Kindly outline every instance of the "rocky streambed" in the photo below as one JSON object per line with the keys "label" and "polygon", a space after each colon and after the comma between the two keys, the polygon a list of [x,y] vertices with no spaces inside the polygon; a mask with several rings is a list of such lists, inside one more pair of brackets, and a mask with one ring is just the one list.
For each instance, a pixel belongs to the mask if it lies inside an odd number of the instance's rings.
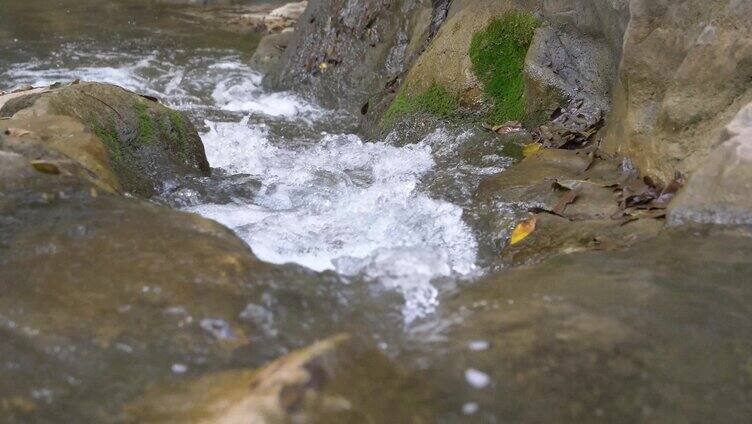
{"label": "rocky streambed", "polygon": [[[639,24],[663,26],[678,18],[636,1],[608,6],[595,2],[433,2],[323,1],[310,4],[293,31],[267,26],[222,31],[205,22],[254,20],[281,4],[201,7],[136,1],[68,2],[46,14],[44,0],[31,0],[0,19],[0,178],[0,422],[264,423],[289,422],[747,422],[752,415],[752,241],[743,194],[750,109],[730,107],[692,129],[658,126],[664,140],[689,132],[694,140],[666,150],[668,157],[612,149],[635,120],[622,120],[622,93],[636,85],[615,87],[646,68],[615,56],[650,55],[650,47],[636,42]],[[490,93],[495,61],[482,61],[491,73],[470,78],[486,47],[502,44],[520,85]],[[723,44],[742,5],[730,2],[703,42]],[[518,109],[504,106],[525,98],[521,120],[497,121]],[[741,101],[749,93],[743,84],[718,90]],[[711,144],[721,144],[696,172],[696,157]],[[744,75],[743,60],[729,59],[725,72]],[[667,103],[674,119],[699,112]],[[713,17],[717,10],[688,2],[686,8]],[[486,43],[477,34],[500,37],[500,44]],[[507,39],[510,18],[521,31]],[[673,87],[666,98],[687,96]],[[639,83],[661,85],[644,75]]]}

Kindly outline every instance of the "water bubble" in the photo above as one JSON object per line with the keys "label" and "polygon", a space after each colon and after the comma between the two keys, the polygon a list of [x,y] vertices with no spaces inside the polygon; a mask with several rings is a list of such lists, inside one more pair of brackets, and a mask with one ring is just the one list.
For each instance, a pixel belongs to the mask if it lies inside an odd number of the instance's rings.
{"label": "water bubble", "polygon": [[186,373],[188,369],[187,365],[179,363],[176,363],[171,366],[171,371],[176,374],[181,374]]}
{"label": "water bubble", "polygon": [[477,389],[482,389],[488,386],[490,382],[490,377],[485,373],[473,368],[470,368],[465,371],[465,378],[468,383],[473,387]]}
{"label": "water bubble", "polygon": [[468,345],[470,350],[475,351],[480,351],[487,350],[490,346],[489,342],[485,340],[473,340],[475,341],[471,341]]}
{"label": "water bubble", "polygon": [[223,340],[231,340],[236,338],[229,324],[225,320],[219,319],[215,319],[207,318],[203,319],[199,322],[199,326],[206,331],[210,333],[218,339]]}
{"label": "water bubble", "polygon": [[462,411],[464,415],[472,415],[476,413],[479,409],[479,405],[477,403],[473,402],[467,402],[469,403],[465,403],[462,407]]}

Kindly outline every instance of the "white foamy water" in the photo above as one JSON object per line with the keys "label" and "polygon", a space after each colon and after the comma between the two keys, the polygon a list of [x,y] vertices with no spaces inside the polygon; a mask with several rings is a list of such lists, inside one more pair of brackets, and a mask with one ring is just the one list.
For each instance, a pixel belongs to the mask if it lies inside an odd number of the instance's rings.
{"label": "white foamy water", "polygon": [[[404,316],[407,323],[431,313],[437,304],[438,292],[432,281],[439,277],[468,274],[474,270],[477,245],[472,233],[462,219],[462,209],[455,205],[431,198],[420,189],[420,179],[435,166],[434,157],[458,142],[446,131],[437,131],[418,144],[396,147],[391,142],[365,143],[355,135],[318,132],[313,124],[324,121],[332,114],[289,93],[267,93],[261,87],[261,77],[234,56],[191,55],[187,63],[180,65],[156,52],[129,56],[120,52],[114,56],[97,52],[77,66],[46,68],[36,63],[22,64],[0,74],[11,86],[24,84],[41,85],[74,79],[108,82],[160,98],[164,103],[204,117],[207,130],[202,136],[210,164],[230,174],[249,174],[262,185],[253,198],[237,199],[227,204],[202,204],[191,206],[189,210],[218,221],[231,228],[248,243],[260,259],[275,263],[297,263],[315,270],[334,270],[345,275],[358,276],[401,293],[405,297]],[[282,124],[300,127],[294,139],[284,136],[278,128]],[[78,63],[69,57],[64,63]]]}
{"label": "white foamy water", "polygon": [[469,229],[462,220],[462,209],[452,204],[432,199],[417,189],[419,178],[434,166],[430,144],[425,143],[396,147],[383,143],[364,143],[354,134],[321,134],[309,144],[294,146],[277,145],[270,140],[269,129],[262,125],[249,125],[245,119],[237,123],[206,122],[210,129],[203,137],[210,163],[233,173],[249,173],[262,182],[262,189],[251,202],[226,205],[200,205],[189,209],[229,226],[245,239],[261,259],[276,263],[295,262],[316,270],[332,269],[347,275],[361,275],[401,292],[406,300],[405,317],[408,322],[429,313],[436,306],[438,291],[430,284],[434,277],[468,273],[474,269],[476,243]]}

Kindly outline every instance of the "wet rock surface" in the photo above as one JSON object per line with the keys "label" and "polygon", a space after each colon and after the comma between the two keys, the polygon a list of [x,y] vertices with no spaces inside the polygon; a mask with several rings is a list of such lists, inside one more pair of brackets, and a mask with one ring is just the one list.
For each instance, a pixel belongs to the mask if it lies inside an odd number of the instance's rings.
{"label": "wet rock surface", "polygon": [[556,257],[541,264],[491,276],[444,299],[440,324],[428,325],[414,336],[430,342],[416,355],[431,364],[424,374],[435,377],[446,390],[450,420],[591,422],[608,421],[677,421],[712,420],[742,423],[750,417],[752,343],[747,335],[752,329],[748,256],[752,251],[752,240],[747,228],[725,229],[706,227],[669,231],[654,239],[617,252],[589,252]]}
{"label": "wet rock surface", "polygon": [[[435,419],[428,405],[430,394],[424,383],[392,362],[377,349],[344,334],[325,339],[311,346],[284,356],[258,370],[238,370],[208,375],[186,383],[161,386],[150,390],[137,402],[126,407],[127,422],[171,423],[176,422],[230,423],[254,422],[261,423],[296,422],[302,423],[403,422],[430,422]],[[378,392],[372,389],[378,385]]]}
{"label": "wet rock surface", "polygon": [[[498,258],[491,261],[512,264],[519,264],[535,262],[554,254],[567,254],[583,250],[618,249],[655,236],[663,226],[663,221],[646,215],[643,219],[625,218],[616,188],[635,182],[635,176],[624,170],[621,164],[601,157],[593,150],[541,149],[503,172],[484,178],[475,193],[479,213],[487,226],[484,230],[494,236]],[[521,220],[526,218],[534,221],[532,233],[519,242],[509,242],[512,231]],[[665,213],[656,216],[665,217]]]}
{"label": "wet rock surface", "polygon": [[326,107],[345,109],[354,112],[361,111],[366,103],[375,104],[421,50],[423,44],[430,34],[432,10],[432,3],[423,1],[414,2],[400,1],[392,2],[363,0],[347,2],[339,0],[311,3],[301,18],[296,30],[299,34],[286,51],[276,72],[268,77],[265,83],[274,89],[293,89],[314,98]]}
{"label": "wet rock surface", "polygon": [[689,222],[728,224],[752,224],[752,206],[749,195],[752,184],[752,170],[750,166],[752,159],[752,104],[744,107],[726,127],[718,145],[702,165],[692,175],[690,180],[670,208],[669,222],[673,225]]}
{"label": "wet rock surface", "polygon": [[[207,66],[205,72],[228,72],[208,96],[227,110],[192,109],[194,118],[237,119],[231,122],[206,121],[205,142],[221,165],[211,177],[201,141],[190,123],[152,99],[110,86],[83,83],[18,92],[0,99],[0,285],[0,422],[375,422],[748,422],[752,416],[752,293],[752,234],[747,226],[683,226],[690,223],[749,224],[749,108],[739,113],[719,138],[709,138],[746,100],[747,27],[739,23],[747,4],[739,1],[675,2],[569,0],[538,2],[399,2],[334,0],[310,3],[296,30],[265,37],[252,62],[268,72],[267,85],[298,91],[321,102],[360,115],[372,142],[344,133],[338,119],[286,93],[263,93],[247,67],[236,59]],[[482,126],[487,101],[469,69],[468,44],[475,33],[509,9],[535,11],[542,22],[527,58],[525,99],[528,115],[538,115],[532,129],[515,121]],[[376,123],[404,79],[418,83],[440,82],[458,93],[459,112],[440,116],[427,109],[402,116],[385,135]],[[237,234],[213,221],[122,194],[129,193],[222,218],[245,239],[259,243],[281,263],[291,259],[343,273],[262,262]],[[167,85],[173,94],[187,86],[180,68]],[[706,105],[696,101],[699,86],[715,88]],[[684,190],[675,169],[693,171]],[[361,257],[343,256],[362,247],[354,239],[372,249]],[[0,39],[19,30],[0,27]],[[375,226],[382,232],[363,232],[358,226]]]}
{"label": "wet rock surface", "polygon": [[752,75],[752,32],[742,18],[752,13],[752,6],[749,2],[729,0],[708,1],[656,2],[639,0],[630,2],[630,23],[624,39],[623,55],[613,99],[613,110],[605,136],[604,148],[608,151],[630,156],[645,175],[653,175],[668,183],[676,172],[689,173],[703,165],[724,127],[751,98],[749,80]]}

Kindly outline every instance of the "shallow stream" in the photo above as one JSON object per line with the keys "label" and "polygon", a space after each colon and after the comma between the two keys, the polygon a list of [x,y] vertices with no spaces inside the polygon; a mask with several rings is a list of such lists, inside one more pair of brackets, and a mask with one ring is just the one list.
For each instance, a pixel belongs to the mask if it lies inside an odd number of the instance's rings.
{"label": "shallow stream", "polygon": [[[207,295],[207,309],[218,316],[187,316],[179,300],[201,312],[203,299],[182,297],[181,287],[167,282],[162,293],[145,284],[140,296],[165,308],[154,322],[164,322],[166,315],[177,317],[181,328],[165,326],[114,343],[98,363],[100,374],[83,391],[65,398],[63,406],[50,406],[49,418],[86,416],[96,405],[107,413],[141,391],[143,382],[167,375],[177,379],[217,368],[257,366],[291,350],[342,330],[365,329],[381,348],[429,382],[435,394],[424,402],[443,422],[691,422],[700,417],[728,422],[752,415],[752,328],[748,257],[752,253],[749,231],[678,230],[626,253],[600,252],[563,256],[541,266],[489,275],[484,259],[488,243],[474,225],[473,193],[483,176],[501,172],[513,162],[480,131],[441,125],[416,141],[396,133],[368,142],[355,135],[356,118],[339,111],[326,110],[291,93],[271,93],[263,90],[262,77],[246,64],[258,40],[202,26],[167,8],[147,6],[146,1],[0,1],[0,91],[78,79],[111,83],[157,98],[184,112],[197,124],[214,174],[209,178],[165,182],[161,195],[153,201],[220,221],[247,242],[259,259],[286,266],[271,279],[243,289],[196,287],[184,293]],[[234,308],[242,310],[239,321],[251,323],[262,330],[251,337],[253,353],[240,349],[229,359],[207,364],[211,349],[184,355],[160,342],[163,335],[208,331],[221,340],[232,329],[218,317]],[[57,395],[77,385],[66,379],[56,392],[48,372],[40,371],[31,355],[5,363],[4,373],[27,376],[33,399],[53,405]],[[12,358],[28,347],[2,346]],[[90,364],[74,365],[81,376],[91,375]],[[0,331],[16,328],[0,320]],[[132,349],[145,339],[143,353]]]}
{"label": "shallow stream", "polygon": [[[338,111],[325,110],[290,93],[267,93],[261,86],[262,76],[245,65],[249,52],[217,47],[195,47],[197,38],[163,28],[165,17],[154,31],[136,24],[108,40],[67,34],[55,41],[21,39],[5,44],[0,52],[6,59],[0,65],[0,89],[9,90],[25,85],[39,86],[76,80],[107,82],[159,98],[163,103],[188,113],[200,130],[214,177],[188,184],[177,181],[165,184],[162,200],[173,206],[195,212],[229,226],[248,243],[260,259],[275,263],[296,263],[317,271],[333,270],[345,276],[359,276],[399,292],[405,298],[404,317],[407,323],[432,313],[438,301],[438,289],[431,281],[437,278],[466,278],[479,274],[476,258],[478,245],[460,206],[433,197],[426,182],[439,173],[461,173],[479,176],[501,170],[510,160],[502,156],[490,157],[483,166],[456,170],[457,163],[439,163],[472,134],[439,128],[420,142],[406,145],[395,133],[377,142],[365,142],[352,133],[356,119]],[[472,181],[459,189],[467,201],[473,192]],[[18,54],[26,50],[37,51],[32,55]]]}

